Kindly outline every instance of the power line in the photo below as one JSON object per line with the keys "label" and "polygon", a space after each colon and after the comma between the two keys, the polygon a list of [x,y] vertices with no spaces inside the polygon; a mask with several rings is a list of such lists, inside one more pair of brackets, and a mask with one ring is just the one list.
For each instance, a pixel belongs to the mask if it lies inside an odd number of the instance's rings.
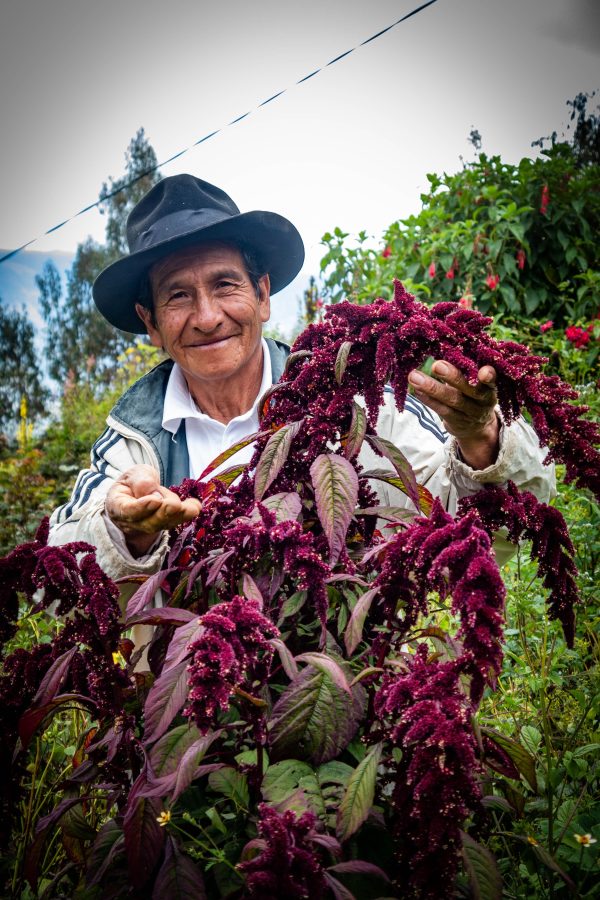
{"label": "power line", "polygon": [[[146,176],[167,165],[201,144],[212,138],[229,127],[238,123],[264,106],[288,92],[292,88],[285,88],[261,102],[254,108],[236,117],[221,127],[205,135],[186,148],[178,152],[167,159],[140,173],[134,178],[109,193],[103,194],[100,198],[26,243],[4,254],[0,259],[0,264],[13,257],[43,237],[56,231],[71,221],[103,203],[132,186]],[[304,83],[332,65],[339,62],[356,50],[366,45],[435,3],[438,0],[428,0],[419,6],[356,46],[340,54],[321,67],[304,76],[294,83],[293,87]]]}

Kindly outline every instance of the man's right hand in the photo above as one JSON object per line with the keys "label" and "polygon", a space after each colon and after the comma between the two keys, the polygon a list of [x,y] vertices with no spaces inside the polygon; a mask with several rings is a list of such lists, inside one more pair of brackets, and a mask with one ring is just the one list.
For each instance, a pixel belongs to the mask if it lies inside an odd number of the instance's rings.
{"label": "man's right hand", "polygon": [[128,547],[133,556],[140,556],[146,553],[162,531],[170,529],[183,522],[191,521],[200,513],[201,505],[197,499],[189,498],[183,501],[173,492],[161,485],[156,470],[148,465],[140,464],[132,467],[122,474],[106,494],[105,511],[109,517],[125,535]]}

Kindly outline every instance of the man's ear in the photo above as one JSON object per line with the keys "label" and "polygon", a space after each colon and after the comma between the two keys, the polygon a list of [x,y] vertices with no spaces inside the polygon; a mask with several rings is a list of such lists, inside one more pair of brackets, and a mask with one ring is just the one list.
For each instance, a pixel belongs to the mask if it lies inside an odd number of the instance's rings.
{"label": "man's ear", "polygon": [[154,324],[152,314],[150,310],[139,303],[136,303],[135,308],[137,314],[145,326],[152,344],[156,347],[163,349],[162,339],[158,330]]}
{"label": "man's ear", "polygon": [[260,277],[258,285],[259,289],[259,309],[261,322],[267,322],[270,317],[270,278],[268,273]]}

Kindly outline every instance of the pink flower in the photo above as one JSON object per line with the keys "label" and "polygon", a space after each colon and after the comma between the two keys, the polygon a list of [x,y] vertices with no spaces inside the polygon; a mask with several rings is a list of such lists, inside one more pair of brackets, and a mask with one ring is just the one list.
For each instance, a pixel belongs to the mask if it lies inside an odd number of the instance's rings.
{"label": "pink flower", "polygon": [[550,197],[549,189],[547,184],[544,184],[542,188],[541,196],[540,209],[540,213],[545,216],[547,213]]}
{"label": "pink flower", "polygon": [[549,330],[553,329],[553,321],[551,320],[547,320],[546,322],[540,325],[540,332],[544,333]]}
{"label": "pink flower", "polygon": [[322,309],[324,305],[324,302],[322,298],[318,297],[315,302],[315,305],[317,309]]}
{"label": "pink flower", "polygon": [[578,326],[570,326],[565,329],[565,336],[567,340],[574,344],[575,347],[579,349],[588,344],[590,339],[590,332]]}
{"label": "pink flower", "polygon": [[490,290],[496,290],[500,282],[500,278],[499,275],[490,273],[485,280],[486,284]]}
{"label": "pink flower", "polygon": [[451,267],[446,273],[446,278],[450,280],[454,280],[455,274],[454,268]]}
{"label": "pink flower", "polygon": [[524,270],[526,259],[526,255],[524,250],[521,248],[517,250],[516,255],[517,265],[520,270]]}
{"label": "pink flower", "polygon": [[434,279],[436,272],[436,266],[435,262],[432,262],[429,267],[428,272],[429,276]]}
{"label": "pink flower", "polygon": [[470,293],[465,293],[465,295],[461,297],[459,301],[458,300],[458,305],[464,309],[473,309],[473,295]]}
{"label": "pink flower", "polygon": [[391,254],[392,251],[390,246],[386,245],[385,249],[383,250],[381,254],[383,258],[388,258]]}

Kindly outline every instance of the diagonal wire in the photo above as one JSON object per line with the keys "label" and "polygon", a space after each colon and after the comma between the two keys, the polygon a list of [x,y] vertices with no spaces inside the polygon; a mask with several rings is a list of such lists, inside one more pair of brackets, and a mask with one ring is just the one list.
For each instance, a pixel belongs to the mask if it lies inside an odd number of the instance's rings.
{"label": "diagonal wire", "polygon": [[361,47],[382,36],[398,25],[409,19],[434,3],[438,0],[428,0],[394,22],[354,47],[340,54],[321,67],[302,77],[289,88],[285,88],[259,103],[256,107],[236,117],[221,127],[207,134],[192,144],[152,167],[140,172],[133,178],[112,191],[101,195],[99,199],[22,245],[8,252],[0,257],[0,264],[8,260],[42,238],[58,230],[71,221],[103,203],[132,186],[141,179],[172,162],[199,145],[214,137],[229,127],[238,123],[264,106],[280,97],[294,87],[304,83],[330,66],[342,60]]}

